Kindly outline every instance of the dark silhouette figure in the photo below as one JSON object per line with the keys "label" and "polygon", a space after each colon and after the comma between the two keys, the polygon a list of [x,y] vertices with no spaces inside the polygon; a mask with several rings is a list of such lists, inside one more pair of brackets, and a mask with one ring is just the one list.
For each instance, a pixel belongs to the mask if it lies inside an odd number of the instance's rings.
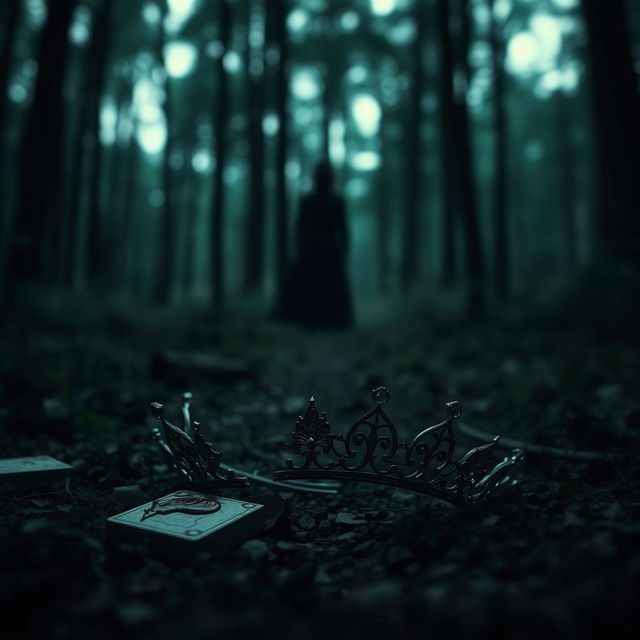
{"label": "dark silhouette figure", "polygon": [[315,183],[313,191],[304,197],[301,203],[297,227],[297,250],[296,261],[291,269],[275,314],[276,318],[310,326],[344,327],[352,325],[352,311],[346,272],[346,264],[348,252],[348,236],[344,200],[333,191],[333,174],[329,162],[321,162],[316,168],[314,177]]}

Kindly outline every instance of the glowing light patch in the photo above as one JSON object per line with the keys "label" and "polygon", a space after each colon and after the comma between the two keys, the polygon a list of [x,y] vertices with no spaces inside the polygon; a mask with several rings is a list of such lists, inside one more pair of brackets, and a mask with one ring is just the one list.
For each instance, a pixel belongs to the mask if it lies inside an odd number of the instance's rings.
{"label": "glowing light patch", "polygon": [[116,136],[117,112],[115,105],[111,102],[106,102],[102,107],[100,114],[100,140],[105,145],[111,145],[115,142]]}
{"label": "glowing light patch", "polygon": [[292,91],[295,97],[301,100],[312,100],[318,96],[320,91],[319,84],[314,74],[310,70],[304,69],[296,72],[293,77],[292,82]]}
{"label": "glowing light patch", "polygon": [[296,160],[291,160],[286,163],[285,170],[286,175],[289,179],[296,180],[300,177],[301,173],[301,168],[300,163]]}
{"label": "glowing light patch", "polygon": [[574,66],[570,66],[562,70],[562,83],[565,90],[569,92],[575,91],[579,84],[580,75],[578,69]]}
{"label": "glowing light patch", "polygon": [[141,123],[138,128],[136,134],[138,142],[143,150],[149,154],[156,154],[161,152],[165,147],[167,135],[166,127],[163,121],[152,124]]}
{"label": "glowing light patch", "polygon": [[26,5],[28,22],[34,26],[39,26],[44,23],[47,15],[47,6],[43,0],[27,0]]}
{"label": "glowing light patch", "polygon": [[373,13],[380,16],[384,16],[388,15],[394,11],[396,7],[396,0],[371,0],[371,9]]}
{"label": "glowing light patch", "polygon": [[349,81],[357,84],[366,81],[369,75],[369,73],[366,67],[362,65],[354,65],[348,70],[347,75]]}
{"label": "glowing light patch", "polygon": [[321,136],[317,133],[313,132],[309,132],[303,136],[302,145],[307,149],[313,151],[319,148],[321,144]]}
{"label": "glowing light patch", "polygon": [[303,9],[298,8],[291,11],[287,19],[287,25],[290,30],[296,32],[302,31],[306,26],[308,22],[309,18],[308,13]]}
{"label": "glowing light patch", "polygon": [[351,106],[352,114],[358,129],[363,136],[370,137],[376,135],[379,129],[379,125],[381,116],[381,109],[377,100],[372,96],[368,94],[359,94],[354,98]]}
{"label": "glowing light patch", "polygon": [[335,164],[342,164],[346,158],[346,147],[344,139],[345,133],[345,122],[341,119],[333,119],[329,125],[329,154],[331,161]]}
{"label": "glowing light patch", "polygon": [[213,168],[213,164],[211,155],[205,150],[201,149],[194,154],[192,158],[192,166],[195,171],[199,173],[206,173],[210,172]]}
{"label": "glowing light patch", "polygon": [[196,4],[198,0],[167,0],[167,4],[170,12],[177,18],[181,20],[187,19],[193,12]]}
{"label": "glowing light patch", "polygon": [[508,44],[507,55],[507,65],[513,73],[526,73],[531,71],[535,68],[540,56],[540,48],[538,40],[531,32],[521,32],[511,38]]}
{"label": "glowing light patch", "polygon": [[414,39],[416,31],[414,22],[410,20],[403,20],[388,31],[387,36],[388,38],[393,44],[400,45],[406,44],[410,42]]}
{"label": "glowing light patch", "polygon": [[541,79],[541,85],[544,90],[553,92],[559,89],[562,85],[562,75],[560,71],[555,69],[544,74]]}
{"label": "glowing light patch", "polygon": [[138,106],[137,114],[139,119],[146,124],[152,124],[157,122],[162,119],[163,113],[158,105],[150,102],[143,103]]}
{"label": "glowing light patch", "polygon": [[372,151],[362,151],[354,154],[351,158],[350,163],[353,168],[360,171],[372,171],[378,169],[381,164],[381,159],[379,153]]}
{"label": "glowing light patch", "polygon": [[578,6],[579,0],[552,0],[553,4],[557,7],[561,9],[568,10],[574,9]]}
{"label": "glowing light patch", "polygon": [[180,41],[176,41],[166,45],[164,49],[164,56],[166,69],[170,76],[177,78],[185,77],[193,70],[197,57],[197,52],[195,47],[191,43]]}
{"label": "glowing light patch", "polygon": [[224,48],[221,42],[217,40],[213,40],[215,41],[209,42],[206,46],[205,50],[207,57],[215,59],[219,58],[223,54]]}
{"label": "glowing light patch", "polygon": [[162,120],[163,114],[160,105],[165,93],[148,78],[142,78],[136,84],[134,88],[134,103],[138,119],[144,124],[155,124]]}
{"label": "glowing light patch", "polygon": [[505,20],[510,14],[512,10],[512,4],[511,0],[496,0],[494,6],[494,16],[500,20]]}
{"label": "glowing light patch", "polygon": [[223,64],[224,68],[228,73],[233,74],[237,73],[241,69],[242,65],[242,61],[240,56],[237,52],[233,51],[228,51],[224,56],[223,60]]}
{"label": "glowing light patch", "polygon": [[368,187],[366,179],[361,178],[351,178],[347,183],[345,189],[347,195],[351,198],[358,198],[362,197],[366,195],[368,191]]}
{"label": "glowing light patch", "polygon": [[340,19],[340,23],[343,29],[347,31],[351,31],[356,29],[359,25],[360,21],[358,14],[354,11],[347,11],[343,13]]}
{"label": "glowing light patch", "polygon": [[552,16],[548,14],[538,13],[531,18],[530,23],[531,30],[539,42],[540,50],[542,57],[548,60],[554,60],[558,54],[560,50],[562,42],[562,32],[561,23]]}
{"label": "glowing light patch", "polygon": [[12,84],[9,90],[9,96],[12,102],[19,104],[24,102],[27,97],[27,92],[24,86],[16,83]]}
{"label": "glowing light patch", "polygon": [[312,110],[306,107],[301,106],[296,108],[294,114],[294,118],[297,124],[302,127],[306,127],[312,122],[313,118],[313,114]]}
{"label": "glowing light patch", "polygon": [[154,26],[160,21],[161,17],[161,13],[160,9],[156,3],[149,2],[144,5],[142,12],[143,18],[149,25]]}
{"label": "glowing light patch", "polygon": [[272,136],[276,134],[279,130],[279,120],[277,115],[273,114],[268,114],[264,116],[262,125],[263,127],[263,132],[268,136]]}
{"label": "glowing light patch", "polygon": [[72,24],[69,35],[72,43],[79,46],[86,44],[90,38],[90,31],[87,23],[83,20],[78,19]]}

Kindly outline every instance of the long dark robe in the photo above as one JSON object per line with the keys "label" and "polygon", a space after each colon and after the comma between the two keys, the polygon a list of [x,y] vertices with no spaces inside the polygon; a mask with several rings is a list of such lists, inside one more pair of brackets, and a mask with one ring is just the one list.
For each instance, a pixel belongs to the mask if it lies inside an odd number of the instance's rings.
{"label": "long dark robe", "polygon": [[338,196],[329,192],[316,191],[304,197],[301,203],[297,231],[297,254],[275,314],[277,318],[309,326],[344,327],[350,326],[353,321],[351,303],[346,271],[346,261],[348,253],[348,237],[344,201]]}

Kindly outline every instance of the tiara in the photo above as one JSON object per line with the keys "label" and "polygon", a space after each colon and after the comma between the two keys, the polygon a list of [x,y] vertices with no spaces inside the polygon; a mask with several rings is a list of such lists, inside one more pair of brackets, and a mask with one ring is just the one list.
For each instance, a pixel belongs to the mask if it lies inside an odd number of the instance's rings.
{"label": "tiara", "polygon": [[275,480],[320,479],[351,480],[389,485],[426,494],[460,507],[471,507],[496,494],[499,489],[517,484],[510,474],[513,467],[525,457],[523,451],[515,449],[500,461],[494,454],[499,435],[486,444],[473,448],[458,460],[454,460],[455,442],[453,423],[462,413],[462,404],[457,401],[446,403],[446,420],[420,431],[409,443],[401,442],[394,425],[382,408],[390,399],[390,393],[384,386],[372,390],[373,408],[354,423],[345,435],[333,433],[324,413],[318,413],[314,397],[310,398],[305,414],[298,417],[290,442],[285,445],[303,460],[296,466],[292,460],[286,460],[286,469],[274,472]]}
{"label": "tiara", "polygon": [[180,410],[182,424],[181,428],[169,422],[165,416],[165,408],[163,404],[155,402],[150,403],[151,412],[160,423],[160,427],[152,427],[152,435],[164,454],[166,460],[191,487],[204,490],[209,489],[246,487],[252,482],[286,490],[323,494],[337,494],[336,483],[331,481],[319,482],[306,482],[300,481],[280,482],[255,472],[248,472],[222,462],[222,454],[202,435],[199,422],[192,421],[190,412],[192,393],[185,392]]}

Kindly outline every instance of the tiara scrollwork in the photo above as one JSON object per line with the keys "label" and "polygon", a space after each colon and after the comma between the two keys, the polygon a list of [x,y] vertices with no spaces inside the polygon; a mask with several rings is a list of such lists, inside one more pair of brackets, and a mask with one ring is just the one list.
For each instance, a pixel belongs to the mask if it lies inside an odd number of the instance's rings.
{"label": "tiara scrollwork", "polygon": [[408,444],[400,441],[396,428],[383,409],[390,399],[390,393],[384,386],[372,390],[373,408],[354,423],[344,435],[332,432],[326,415],[318,411],[314,397],[310,398],[305,414],[298,417],[288,448],[302,460],[297,464],[287,459],[286,468],[275,472],[274,480],[312,479],[329,479],[361,481],[389,485],[423,493],[461,507],[471,507],[496,494],[498,490],[516,482],[511,476],[512,468],[524,458],[523,451],[515,449],[501,461],[494,456],[499,436],[488,443],[471,449],[460,460],[454,460],[455,440],[453,424],[462,414],[462,404],[457,401],[446,403],[446,420],[420,431]]}

